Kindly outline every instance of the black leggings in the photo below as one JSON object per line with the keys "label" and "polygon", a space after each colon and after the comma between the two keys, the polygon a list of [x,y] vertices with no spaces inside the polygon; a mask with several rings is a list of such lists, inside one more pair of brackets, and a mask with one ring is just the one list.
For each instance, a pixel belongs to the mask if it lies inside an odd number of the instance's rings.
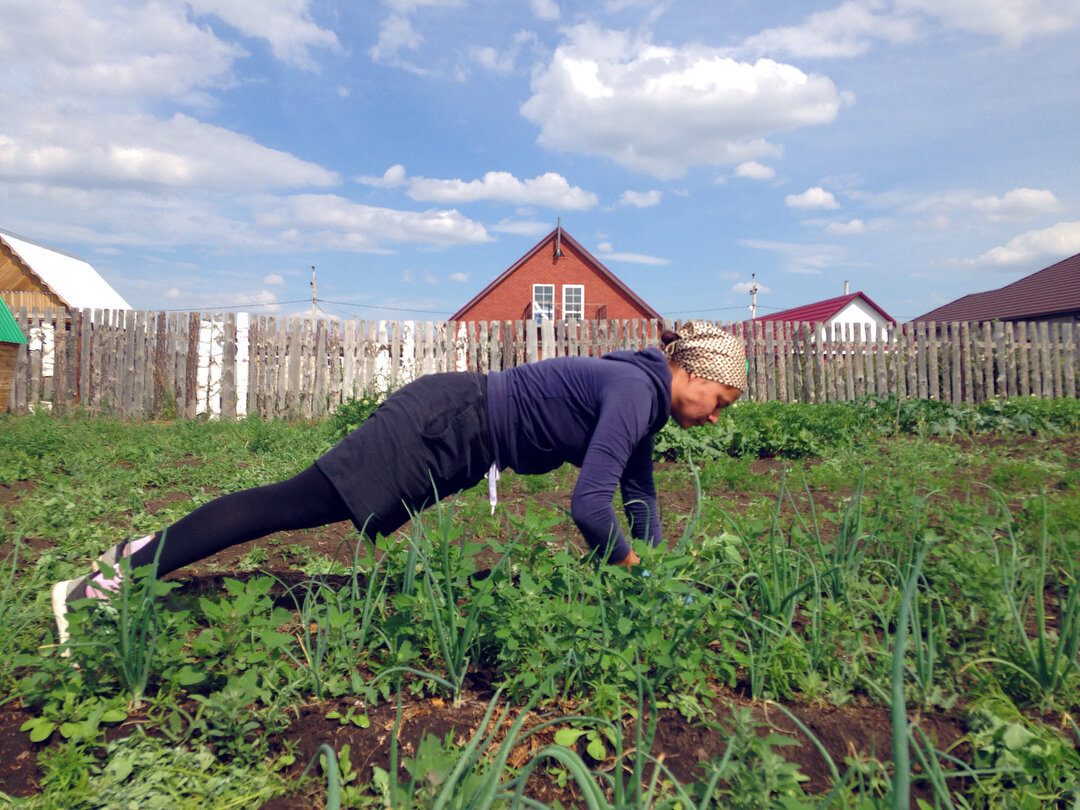
{"label": "black leggings", "polygon": [[225,495],[203,505],[167,528],[162,542],[162,532],[155,533],[153,540],[131,556],[132,568],[152,563],[160,544],[161,550],[158,565],[158,576],[163,575],[234,545],[259,538],[275,532],[305,529],[350,519],[349,509],[329,481],[317,467],[311,466],[294,477],[281,482]]}

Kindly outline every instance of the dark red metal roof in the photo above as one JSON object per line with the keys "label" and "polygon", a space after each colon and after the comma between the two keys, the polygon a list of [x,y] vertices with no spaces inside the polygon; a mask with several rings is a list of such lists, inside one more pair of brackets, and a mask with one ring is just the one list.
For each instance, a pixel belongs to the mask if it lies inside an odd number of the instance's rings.
{"label": "dark red metal roof", "polygon": [[835,316],[856,299],[861,299],[877,312],[890,323],[897,323],[894,319],[862,292],[853,293],[757,317],[757,321],[821,323],[827,323]]}
{"label": "dark red metal roof", "polygon": [[661,320],[661,316],[647,304],[608,269],[559,226],[551,232],[505,271],[484,288],[466,304],[451,316],[449,320],[456,320],[516,270],[528,259],[544,247],[554,241],[557,236],[581,252],[587,261],[591,263],[600,274],[608,279],[613,286],[623,291],[626,295],[652,318]]}
{"label": "dark red metal roof", "polygon": [[986,321],[991,320],[1023,320],[1059,316],[1080,311],[1080,254],[1077,254],[999,289],[967,295],[916,318],[912,322]]}

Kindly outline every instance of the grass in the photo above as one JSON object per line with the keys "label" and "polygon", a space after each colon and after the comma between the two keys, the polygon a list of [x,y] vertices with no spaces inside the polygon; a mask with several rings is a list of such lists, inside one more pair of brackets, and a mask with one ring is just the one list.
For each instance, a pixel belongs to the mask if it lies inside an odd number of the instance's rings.
{"label": "grass", "polygon": [[[975,807],[1072,806],[1080,799],[1080,706],[1077,466],[1070,405],[1034,405],[1031,420],[1010,406],[981,417],[1023,426],[1024,448],[1001,436],[988,447],[935,433],[944,422],[900,410],[913,432],[898,436],[897,412],[841,442],[836,423],[850,431],[852,414],[769,408],[712,431],[693,432],[695,451],[738,430],[744,447],[784,447],[792,456],[752,470],[753,456],[694,456],[696,470],[665,466],[657,476],[660,498],[700,490],[696,521],[673,519],[673,550],[638,549],[644,565],[634,572],[584,561],[565,513],[538,505],[574,486],[569,467],[544,476],[504,478],[499,513],[491,517],[484,486],[446,502],[374,548],[358,542],[348,563],[294,552],[306,574],[289,585],[259,571],[279,559],[282,546],[259,547],[232,569],[223,593],[186,594],[164,583],[135,577],[109,608],[73,622],[75,669],[48,645],[52,632],[44,584],[73,574],[118,537],[161,528],[143,504],[163,494],[185,493],[177,512],[220,492],[280,479],[305,467],[333,435],[333,425],[258,421],[130,424],[70,417],[0,417],[0,484],[30,482],[22,497],[0,504],[0,621],[0,701],[28,716],[23,733],[41,742],[42,790],[16,807],[99,807],[103,789],[143,806],[199,807],[210,785],[224,806],[250,805],[298,789],[315,804],[367,807],[533,806],[529,777],[547,779],[588,807],[905,807],[917,789],[933,807]],[[277,736],[299,712],[349,702],[328,721],[360,723],[384,704],[403,707],[418,699],[462,703],[477,675],[492,685],[486,721],[464,737],[422,739],[415,749],[392,749],[392,767],[361,772],[355,751],[325,748],[300,785],[284,776],[296,757]],[[793,710],[814,706],[875,706],[892,719],[891,759],[850,759],[824,748]],[[674,709],[722,736],[724,753],[687,781],[651,750],[660,711]],[[794,740],[761,720],[770,705],[795,720],[808,744],[825,752],[827,793],[814,796],[790,756]],[[922,728],[922,713],[951,718],[967,731],[961,748],[944,749]],[[745,710],[730,709],[722,697],[734,689],[749,696]],[[150,733],[115,733],[134,719]],[[1028,439],[1032,418],[1050,427]],[[526,729],[526,708],[542,720]],[[975,421],[949,414],[970,432]]]}

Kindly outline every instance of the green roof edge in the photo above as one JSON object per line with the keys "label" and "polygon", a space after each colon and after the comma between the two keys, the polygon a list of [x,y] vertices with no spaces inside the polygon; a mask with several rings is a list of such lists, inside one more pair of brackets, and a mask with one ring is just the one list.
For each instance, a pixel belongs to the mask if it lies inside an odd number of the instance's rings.
{"label": "green roof edge", "polygon": [[0,343],[11,343],[24,344],[28,342],[22,331],[15,320],[6,303],[3,299],[0,299]]}

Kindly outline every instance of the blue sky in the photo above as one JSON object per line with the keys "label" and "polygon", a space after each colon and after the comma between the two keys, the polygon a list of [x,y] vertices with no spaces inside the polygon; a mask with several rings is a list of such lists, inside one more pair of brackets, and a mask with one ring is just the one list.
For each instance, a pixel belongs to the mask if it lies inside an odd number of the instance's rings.
{"label": "blue sky", "polygon": [[560,216],[564,228],[664,317],[747,318],[751,277],[755,275],[760,314],[860,290],[902,321],[969,293],[1002,286],[1080,251],[1080,51],[1080,5],[1073,0],[850,0],[843,2],[762,3],[751,0],[377,0],[325,2],[318,0],[0,0],[0,227],[84,257],[135,307],[143,309],[242,309],[281,316],[310,311],[311,266],[316,266],[321,311],[333,317],[445,319],[551,230]]}

